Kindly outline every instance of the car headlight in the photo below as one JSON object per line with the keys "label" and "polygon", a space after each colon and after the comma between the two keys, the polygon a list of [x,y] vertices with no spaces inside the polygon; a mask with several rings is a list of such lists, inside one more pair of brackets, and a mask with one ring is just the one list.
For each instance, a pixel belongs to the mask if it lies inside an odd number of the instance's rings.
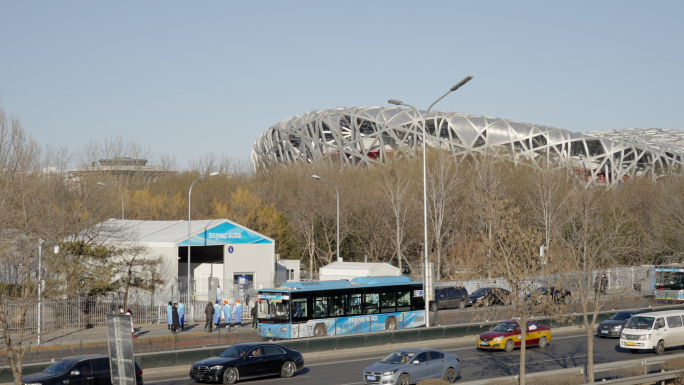
{"label": "car headlight", "polygon": [[615,327],[614,325],[613,330],[621,330],[622,328],[622,326],[620,325],[616,326]]}
{"label": "car headlight", "polygon": [[215,371],[219,371],[223,369],[223,366],[221,365],[215,365],[217,366],[213,366],[208,369]]}
{"label": "car headlight", "polygon": [[383,375],[384,376],[388,376],[393,374],[397,372],[397,369],[392,369],[394,370],[390,370],[383,372],[382,376]]}
{"label": "car headlight", "polygon": [[491,341],[500,341],[504,338],[501,336],[495,338]]}
{"label": "car headlight", "polygon": [[639,340],[649,340],[650,338],[650,334],[644,334],[646,335],[641,335],[639,338]]}

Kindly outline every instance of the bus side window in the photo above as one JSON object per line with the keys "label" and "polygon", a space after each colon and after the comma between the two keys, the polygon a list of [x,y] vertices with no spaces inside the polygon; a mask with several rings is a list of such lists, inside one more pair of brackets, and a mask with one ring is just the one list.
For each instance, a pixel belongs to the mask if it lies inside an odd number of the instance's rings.
{"label": "bus side window", "polygon": [[293,299],[291,306],[292,316],[293,320],[298,319],[307,318],[307,302],[306,298],[301,298],[299,299]]}
{"label": "bus side window", "polygon": [[365,311],[363,312],[366,314],[374,314],[379,313],[379,295],[376,293],[367,293],[365,296],[364,307]]}
{"label": "bus side window", "polygon": [[339,296],[334,296],[330,298],[330,315],[331,317],[336,316],[343,316],[344,314],[344,296],[342,295],[337,295]]}
{"label": "bus side window", "polygon": [[313,307],[313,318],[324,318],[328,316],[328,302],[327,297],[316,297],[314,298]]}
{"label": "bus side window", "polygon": [[389,288],[380,294],[381,301],[381,308],[382,306],[381,312],[385,313],[388,312],[396,312],[396,304],[394,288]]}
{"label": "bus side window", "polygon": [[409,290],[399,290],[397,293],[397,311],[409,311],[410,309],[410,297],[411,291]]}
{"label": "bus side window", "polygon": [[361,294],[350,294],[345,297],[346,315],[361,315]]}

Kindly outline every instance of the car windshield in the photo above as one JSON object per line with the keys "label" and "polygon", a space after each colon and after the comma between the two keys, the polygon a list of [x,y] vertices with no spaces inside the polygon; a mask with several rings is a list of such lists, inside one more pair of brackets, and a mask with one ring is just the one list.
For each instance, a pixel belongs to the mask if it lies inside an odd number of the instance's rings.
{"label": "car windshield", "polygon": [[417,354],[414,352],[396,351],[385,357],[380,362],[384,363],[393,364],[397,364],[409,362],[409,360]]}
{"label": "car windshield", "polygon": [[641,329],[648,330],[652,328],[655,318],[653,317],[634,316],[630,318],[625,327],[631,329]]}
{"label": "car windshield", "polygon": [[514,331],[514,330],[517,325],[518,324],[514,323],[505,322],[497,325],[493,328],[490,330],[494,331],[505,332],[510,332]]}
{"label": "car windshield", "polygon": [[248,346],[234,345],[229,348],[221,353],[218,357],[231,358],[238,358],[243,357],[245,353],[249,350],[250,346]]}
{"label": "car windshield", "polygon": [[635,313],[618,312],[620,313],[617,313],[610,318],[612,320],[619,320],[624,321],[622,320],[627,320]]}
{"label": "car windshield", "polygon": [[482,288],[478,289],[474,292],[473,291],[472,295],[477,295],[482,296],[488,293],[491,290],[488,288]]}
{"label": "car windshield", "polygon": [[74,361],[66,360],[62,360],[52,365],[43,371],[45,373],[61,375],[66,373],[77,363]]}

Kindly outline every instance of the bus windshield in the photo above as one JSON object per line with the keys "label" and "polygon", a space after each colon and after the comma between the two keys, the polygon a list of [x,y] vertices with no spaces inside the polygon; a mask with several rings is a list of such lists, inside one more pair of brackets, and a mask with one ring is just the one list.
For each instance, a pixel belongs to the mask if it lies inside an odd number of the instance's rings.
{"label": "bus windshield", "polygon": [[655,283],[656,289],[665,290],[684,290],[684,272],[656,271]]}
{"label": "bus windshield", "polygon": [[290,322],[289,299],[289,295],[272,295],[259,295],[258,304],[258,319],[263,320],[281,323],[286,323]]}

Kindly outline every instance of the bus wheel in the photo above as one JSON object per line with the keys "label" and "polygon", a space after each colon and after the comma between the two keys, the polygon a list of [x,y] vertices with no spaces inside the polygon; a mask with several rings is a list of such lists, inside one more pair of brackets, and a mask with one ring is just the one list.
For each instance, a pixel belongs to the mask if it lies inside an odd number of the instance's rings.
{"label": "bus wheel", "polygon": [[317,337],[323,337],[327,335],[327,332],[325,327],[324,324],[317,324],[314,329],[314,336]]}
{"label": "bus wheel", "polygon": [[397,329],[397,322],[395,317],[389,317],[386,321],[385,330],[389,331],[393,331]]}

